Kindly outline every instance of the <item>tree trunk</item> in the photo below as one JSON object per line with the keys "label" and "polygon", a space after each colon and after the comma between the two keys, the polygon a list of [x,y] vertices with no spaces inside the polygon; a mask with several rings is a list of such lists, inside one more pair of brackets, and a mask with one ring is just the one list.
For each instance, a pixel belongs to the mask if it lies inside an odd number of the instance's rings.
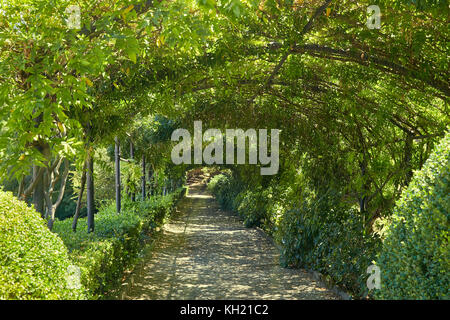
{"label": "tree trunk", "polygon": [[19,198],[19,200],[22,196],[24,188],[24,185],[25,177],[22,177],[20,180],[19,186],[17,194],[17,198]]}
{"label": "tree trunk", "polygon": [[152,178],[152,169],[150,165],[149,167],[148,173],[149,189],[149,198],[153,195]]}
{"label": "tree trunk", "polygon": [[[132,141],[130,141],[130,158],[133,159],[134,159],[134,145]],[[131,199],[134,203],[135,199],[135,195],[136,196],[134,192],[131,192]]]}
{"label": "tree trunk", "polygon": [[36,182],[33,193],[33,204],[36,211],[40,213],[42,218],[46,217],[45,216],[44,203],[44,187],[43,174],[38,174],[42,167],[39,167],[35,165],[33,165],[33,181],[37,181]]}
{"label": "tree trunk", "polygon": [[[51,169],[48,170],[46,184],[47,186],[49,182],[50,189],[47,191],[45,191],[45,197],[47,204],[48,209],[47,214],[49,219],[48,222],[48,227],[51,231],[55,220],[55,214],[57,209],[61,203],[63,199],[65,191],[66,184],[69,173],[69,161],[66,159],[64,159],[64,171],[62,175],[62,180],[58,170],[56,173],[53,181],[48,180],[51,175]],[[60,186],[58,196],[56,201],[53,205],[52,199],[53,189],[54,184],[60,179]],[[60,164],[63,161],[61,160]]]}
{"label": "tree trunk", "polygon": [[142,155],[142,178],[141,176],[142,182],[141,186],[142,192],[142,201],[145,201],[146,197],[146,168],[145,155]]}
{"label": "tree trunk", "polygon": [[121,208],[121,191],[120,170],[120,151],[119,140],[116,136],[115,141],[115,181],[116,201],[116,212],[120,214]]}
{"label": "tree trunk", "polygon": [[[40,172],[41,168],[43,170],[45,169],[40,167],[33,165],[33,181],[34,181],[32,189],[33,191],[33,204],[36,211],[40,213],[42,218],[46,217],[45,216],[44,199],[44,186],[43,171]],[[35,125],[33,127],[38,128],[43,119],[43,113],[41,113],[36,117],[34,119]],[[38,141],[38,145],[36,147],[37,150],[45,156],[43,144]],[[35,109],[32,113],[36,113]]]}
{"label": "tree trunk", "polygon": [[76,210],[73,219],[72,228],[73,232],[76,232],[77,224],[81,208],[81,202],[85,187],[86,183],[86,162],[85,160],[83,167],[82,175],[80,183],[80,189],[77,201]]}
{"label": "tree trunk", "polygon": [[95,210],[94,195],[94,176],[93,178],[94,171],[94,167],[93,150],[91,147],[88,152],[87,161],[86,183],[87,201],[87,219],[88,233],[94,232],[94,214]]}
{"label": "tree trunk", "polygon": [[153,192],[155,196],[158,196],[159,194],[159,185],[157,183],[157,173],[156,170],[153,174],[153,182],[154,190]]}
{"label": "tree trunk", "polygon": [[[45,185],[44,193],[44,197],[46,206],[46,210],[45,219],[48,219],[49,216],[53,215],[52,206],[53,208],[52,203],[51,196],[47,190],[45,190],[46,189],[49,187],[49,179],[50,173],[48,169],[47,168],[47,172],[44,174],[43,181],[44,187]],[[48,226],[51,231],[52,225],[53,227],[53,222],[50,221],[51,219],[48,222]]]}

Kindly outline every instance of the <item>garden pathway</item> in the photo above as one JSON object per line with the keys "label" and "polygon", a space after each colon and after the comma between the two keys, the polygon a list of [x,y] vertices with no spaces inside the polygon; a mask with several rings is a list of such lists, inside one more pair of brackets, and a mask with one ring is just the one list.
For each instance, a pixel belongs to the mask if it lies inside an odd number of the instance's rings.
{"label": "garden pathway", "polygon": [[335,294],[322,287],[304,270],[283,268],[278,264],[279,255],[278,251],[270,239],[257,229],[245,228],[240,220],[232,213],[221,210],[216,201],[207,191],[204,184],[194,184],[189,187],[188,195],[178,204],[178,211],[164,227],[155,240],[145,251],[143,260],[125,280],[119,298],[124,299],[338,299]]}

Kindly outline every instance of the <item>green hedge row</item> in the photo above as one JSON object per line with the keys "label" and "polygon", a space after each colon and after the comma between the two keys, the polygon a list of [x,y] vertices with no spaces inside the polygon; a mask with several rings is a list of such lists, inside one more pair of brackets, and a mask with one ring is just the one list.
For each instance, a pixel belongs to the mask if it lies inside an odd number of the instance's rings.
{"label": "green hedge row", "polygon": [[[71,219],[55,222],[52,233],[48,230],[44,222],[36,211],[14,197],[9,193],[0,192],[0,259],[0,299],[96,299],[119,283],[125,269],[131,267],[137,258],[145,238],[149,231],[162,224],[174,209],[178,199],[183,196],[185,189],[180,187],[173,193],[163,197],[155,197],[149,200],[133,202],[125,201],[122,212],[116,215],[114,203],[102,207],[96,215],[95,232],[88,234],[83,226],[87,223],[85,218],[79,220],[79,228],[75,234],[71,228]],[[80,284],[68,283],[72,270],[80,271]]]}
{"label": "green hedge row", "polygon": [[381,253],[376,264],[380,267],[381,281],[381,289],[377,294],[377,298],[384,299],[450,299],[450,248],[449,244],[450,214],[450,132],[435,149],[420,171],[416,172],[409,186],[402,194],[394,210],[391,223],[388,228]]}

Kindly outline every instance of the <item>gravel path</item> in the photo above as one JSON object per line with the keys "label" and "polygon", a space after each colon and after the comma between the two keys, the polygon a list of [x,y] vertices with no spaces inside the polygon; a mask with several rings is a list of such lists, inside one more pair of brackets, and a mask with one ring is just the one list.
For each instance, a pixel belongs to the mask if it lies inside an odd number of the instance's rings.
{"label": "gravel path", "polygon": [[281,268],[278,262],[279,254],[272,242],[258,230],[245,228],[235,215],[220,210],[214,198],[210,196],[203,185],[192,185],[186,198],[181,201],[178,207],[179,211],[164,228],[152,245],[147,249],[142,263],[127,278],[120,295],[121,299],[297,299],[337,299],[336,295],[321,287],[305,270]]}

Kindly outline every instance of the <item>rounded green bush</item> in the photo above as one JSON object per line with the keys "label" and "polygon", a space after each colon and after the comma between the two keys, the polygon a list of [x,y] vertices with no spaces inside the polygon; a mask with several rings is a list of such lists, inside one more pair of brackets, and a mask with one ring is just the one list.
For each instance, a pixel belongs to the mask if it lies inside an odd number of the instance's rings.
{"label": "rounded green bush", "polygon": [[449,217],[450,203],[450,133],[448,133],[431,155],[420,171],[416,172],[409,186],[402,194],[394,210],[392,221],[388,228],[381,252],[377,262],[381,272],[381,288],[375,297],[382,299],[449,299],[450,279]]}
{"label": "rounded green bush", "polygon": [[55,234],[48,230],[44,221],[36,211],[24,202],[20,201],[11,194],[0,190],[0,299],[71,299],[82,298],[80,289],[71,289],[67,280],[67,271],[70,265],[67,249],[60,238]]}

